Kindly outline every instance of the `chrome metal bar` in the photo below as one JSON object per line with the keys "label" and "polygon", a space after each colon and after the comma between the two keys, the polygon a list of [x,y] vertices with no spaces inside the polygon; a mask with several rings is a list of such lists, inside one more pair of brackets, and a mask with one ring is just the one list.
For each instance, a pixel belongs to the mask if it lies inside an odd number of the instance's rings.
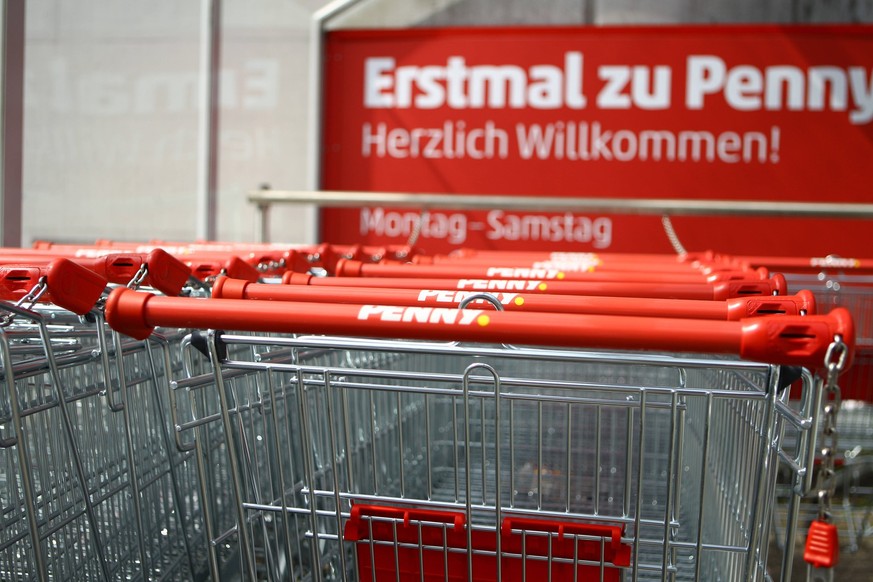
{"label": "chrome metal bar", "polygon": [[25,22],[26,2],[22,0],[11,0],[3,3],[2,14],[2,54],[0,58],[0,116],[0,181],[0,226],[3,245],[15,247],[22,245],[22,214],[23,144],[24,84]]}
{"label": "chrome metal bar", "polygon": [[[362,0],[334,0],[313,13],[310,25],[309,67],[308,76],[309,85],[308,146],[309,155],[307,167],[308,175],[307,184],[309,188],[316,189],[321,188],[323,103],[324,59],[324,40],[325,28],[328,22],[358,4]],[[268,218],[269,203],[259,206],[260,240],[268,240],[269,223]],[[316,242],[319,237],[317,214],[317,208],[307,209],[307,223],[313,225],[312,242]]]}
{"label": "chrome metal bar", "polygon": [[598,212],[612,214],[674,216],[736,216],[851,219],[873,220],[873,204],[861,203],[779,201],[676,199],[661,198],[657,199],[589,197],[561,197],[459,194],[317,191],[290,191],[262,189],[249,194],[248,200],[258,208],[257,239],[262,242],[270,242],[269,211],[273,204],[306,204],[321,207],[362,207],[385,206],[401,208],[427,209],[488,210],[496,208],[518,210],[565,212]]}
{"label": "chrome metal bar", "polygon": [[549,211],[596,211],[605,213],[686,216],[718,216],[727,215],[773,217],[835,218],[848,219],[873,219],[873,204],[865,203],[684,199],[659,198],[655,199],[631,198],[523,196],[419,193],[258,190],[249,194],[248,201],[263,209],[273,204],[314,204],[324,207],[386,206],[416,208],[448,208],[462,210],[507,209]]}
{"label": "chrome metal bar", "polygon": [[198,193],[197,234],[200,239],[215,240],[217,232],[217,197],[219,138],[219,103],[221,28],[221,9],[222,0],[201,0],[200,83],[200,103],[199,116],[197,186]]}

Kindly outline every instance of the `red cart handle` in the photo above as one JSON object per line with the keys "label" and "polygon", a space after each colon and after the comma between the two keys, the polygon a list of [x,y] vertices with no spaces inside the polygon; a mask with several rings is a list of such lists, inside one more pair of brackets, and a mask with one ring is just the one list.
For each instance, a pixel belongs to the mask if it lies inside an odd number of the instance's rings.
{"label": "red cart handle", "polygon": [[306,303],[162,297],[118,287],[111,293],[106,306],[107,321],[117,330],[138,339],[146,339],[156,327],[244,330],[255,332],[302,333],[394,338],[596,348],[705,353],[731,353],[747,359],[775,364],[799,365],[814,368],[821,366],[829,345],[837,335],[853,350],[855,338],[852,319],[848,311],[838,308],[826,315],[743,318],[740,322],[569,314],[502,312],[471,309]]}
{"label": "red cart handle", "polygon": [[[575,296],[493,291],[488,294],[504,311],[536,311],[566,313],[733,320],[762,315],[786,315],[815,314],[815,299],[810,291],[802,290],[793,296],[760,296],[732,298],[725,301],[709,301],[622,297]],[[220,276],[212,287],[212,298],[293,301],[311,301],[333,303],[366,303],[413,306],[458,307],[460,303],[482,296],[484,292],[463,290],[396,289],[357,287],[316,287],[305,285],[283,285],[254,283]],[[479,298],[472,306],[478,308],[488,303]]]}
{"label": "red cart handle", "polygon": [[522,279],[434,279],[374,277],[317,277],[305,274],[288,272],[283,277],[283,283],[322,286],[372,287],[395,289],[451,289],[481,291],[524,291],[528,293],[543,293],[579,296],[639,297],[701,300],[724,300],[735,297],[784,295],[788,292],[785,277],[778,273],[768,280],[725,281],[714,283],[652,283],[630,282],[598,282]]}
{"label": "red cart handle", "polygon": [[11,301],[19,301],[25,298],[40,285],[44,284],[46,288],[39,298],[43,301],[48,301],[79,315],[84,315],[91,310],[105,289],[107,282],[104,277],[87,268],[67,259],[59,258],[44,266],[8,266],[0,267],[0,299]]}
{"label": "red cart handle", "polygon": [[728,271],[706,274],[699,271],[677,272],[636,271],[630,270],[612,271],[606,270],[576,271],[550,267],[508,267],[444,263],[432,265],[398,264],[370,264],[354,260],[340,259],[335,266],[335,275],[341,277],[377,277],[456,278],[499,279],[525,279],[596,282],[686,283],[712,283],[731,280],[762,280],[761,272],[751,271]]}

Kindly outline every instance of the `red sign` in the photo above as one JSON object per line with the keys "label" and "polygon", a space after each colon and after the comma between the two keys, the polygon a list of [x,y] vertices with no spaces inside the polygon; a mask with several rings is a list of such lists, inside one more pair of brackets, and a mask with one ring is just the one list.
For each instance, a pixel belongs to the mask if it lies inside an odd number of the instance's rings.
{"label": "red sign", "polygon": [[[534,28],[428,29],[332,32],[327,39],[322,188],[332,190],[639,198],[668,198],[782,201],[868,202],[873,194],[873,27],[720,27]],[[525,212],[497,208],[474,212],[435,210],[422,218],[419,244],[433,253],[460,247],[523,249],[671,252],[659,217]],[[673,220],[678,236],[689,251],[709,249],[738,254],[868,256],[873,242],[870,221],[679,217]],[[322,211],[322,238],[332,243],[405,243],[421,218],[414,210],[376,209]]]}

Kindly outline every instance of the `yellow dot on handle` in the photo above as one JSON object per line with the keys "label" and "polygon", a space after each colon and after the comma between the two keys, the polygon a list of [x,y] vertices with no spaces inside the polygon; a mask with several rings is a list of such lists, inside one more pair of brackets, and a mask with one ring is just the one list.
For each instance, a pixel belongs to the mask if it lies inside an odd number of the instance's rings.
{"label": "yellow dot on handle", "polygon": [[558,272],[556,276],[557,279],[559,280],[563,280],[565,277],[566,276],[564,272]]}
{"label": "yellow dot on handle", "polygon": [[488,325],[490,322],[490,317],[487,315],[482,315],[478,316],[476,321],[479,325],[483,327]]}
{"label": "yellow dot on handle", "polygon": [[523,297],[516,297],[514,300],[515,305],[520,306],[522,306],[523,305],[525,301]]}
{"label": "yellow dot on handle", "polygon": [[537,289],[541,291],[545,291],[547,289],[547,285],[544,283],[540,283],[537,287]]}

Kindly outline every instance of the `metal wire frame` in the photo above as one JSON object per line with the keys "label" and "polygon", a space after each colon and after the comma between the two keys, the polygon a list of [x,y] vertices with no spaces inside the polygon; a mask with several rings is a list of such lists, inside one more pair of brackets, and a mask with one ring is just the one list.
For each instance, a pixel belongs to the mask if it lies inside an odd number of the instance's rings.
{"label": "metal wire frame", "polygon": [[[213,547],[232,540],[238,544],[239,564],[246,578],[356,579],[353,544],[343,542],[342,532],[353,502],[462,511],[471,530],[494,530],[505,515],[615,523],[625,528],[624,541],[635,547],[628,575],[633,579],[705,579],[717,572],[736,579],[764,579],[771,510],[783,423],[804,434],[809,425],[784,405],[777,389],[778,369],[719,360],[454,346],[413,343],[224,336],[210,339],[210,359],[221,364],[213,376],[221,405],[221,424],[228,442],[225,462],[231,469],[231,482],[220,493],[225,506],[229,489],[236,506],[236,522],[213,534]],[[805,450],[790,459],[804,475]],[[227,359],[234,346],[245,346],[243,359]]]}
{"label": "metal wire frame", "polygon": [[[157,367],[146,342],[132,342],[106,330],[98,312],[82,319],[54,308],[40,309],[41,313],[4,305],[2,309],[15,315],[14,323],[0,329],[0,356],[6,389],[0,399],[0,425],[11,426],[9,437],[2,438],[0,504],[4,521],[0,537],[0,578],[20,580],[74,579],[78,580],[143,579],[190,580],[195,576],[194,556],[185,531],[190,513],[184,500],[185,458],[174,453],[166,411],[166,392],[159,391],[158,378],[171,372]],[[196,485],[199,481],[195,474],[189,483]]]}

